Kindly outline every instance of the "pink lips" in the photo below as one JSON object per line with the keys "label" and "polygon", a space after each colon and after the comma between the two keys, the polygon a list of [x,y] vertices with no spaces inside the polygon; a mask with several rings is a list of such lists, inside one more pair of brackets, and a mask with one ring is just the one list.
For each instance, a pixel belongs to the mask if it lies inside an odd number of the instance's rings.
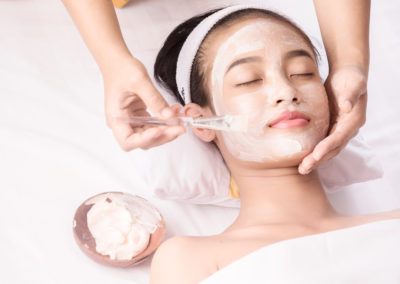
{"label": "pink lips", "polygon": [[287,111],[285,111],[277,118],[272,121],[269,125],[269,127],[274,128],[284,129],[291,128],[300,127],[304,126],[308,124],[310,120],[307,116],[300,112],[296,111],[291,112]]}

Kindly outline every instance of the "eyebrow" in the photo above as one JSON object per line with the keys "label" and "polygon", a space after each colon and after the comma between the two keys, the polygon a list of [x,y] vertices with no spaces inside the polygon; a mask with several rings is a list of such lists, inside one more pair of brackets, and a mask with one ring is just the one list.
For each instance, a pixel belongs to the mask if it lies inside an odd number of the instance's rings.
{"label": "eyebrow", "polygon": [[[230,65],[225,73],[226,74],[234,67],[238,65],[243,64],[254,62],[260,62],[262,61],[262,57],[258,56],[251,56],[243,58],[242,58],[235,61]],[[308,57],[313,60],[314,60],[311,54],[307,51],[303,49],[299,49],[297,50],[293,50],[286,53],[283,60],[287,60],[292,58],[297,57],[303,56]]]}
{"label": "eyebrow", "polygon": [[284,60],[287,60],[296,57],[303,56],[308,57],[313,60],[314,60],[311,54],[307,51],[303,49],[299,49],[297,50],[293,50],[286,53],[284,57]]}
{"label": "eyebrow", "polygon": [[262,57],[258,56],[250,56],[248,57],[242,58],[235,61],[230,65],[225,73],[225,74],[229,72],[232,68],[238,65],[243,64],[254,62],[260,62],[262,61]]}

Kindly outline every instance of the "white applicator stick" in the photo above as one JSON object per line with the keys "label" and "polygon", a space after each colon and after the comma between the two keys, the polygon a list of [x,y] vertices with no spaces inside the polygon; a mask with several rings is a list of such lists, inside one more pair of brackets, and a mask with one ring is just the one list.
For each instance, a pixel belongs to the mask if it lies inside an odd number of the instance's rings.
{"label": "white applicator stick", "polygon": [[157,125],[174,126],[179,125],[190,126],[198,128],[203,128],[224,131],[234,131],[247,132],[248,128],[248,117],[245,115],[224,115],[226,116],[204,117],[195,118],[189,117],[176,117],[166,120],[154,117],[138,116],[131,116],[127,118],[118,118],[119,121],[126,122],[132,125]]}

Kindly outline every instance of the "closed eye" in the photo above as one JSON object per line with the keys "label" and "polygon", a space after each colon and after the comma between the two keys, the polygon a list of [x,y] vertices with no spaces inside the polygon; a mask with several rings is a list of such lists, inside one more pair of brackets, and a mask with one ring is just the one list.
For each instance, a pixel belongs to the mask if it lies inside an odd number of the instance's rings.
{"label": "closed eye", "polygon": [[295,74],[291,74],[290,77],[298,77],[296,76],[301,77],[310,77],[314,75],[314,73],[312,72],[308,73],[303,73]]}
{"label": "closed eye", "polygon": [[262,81],[262,79],[257,79],[253,80],[241,83],[234,85],[237,87],[246,86],[256,83],[260,81]]}

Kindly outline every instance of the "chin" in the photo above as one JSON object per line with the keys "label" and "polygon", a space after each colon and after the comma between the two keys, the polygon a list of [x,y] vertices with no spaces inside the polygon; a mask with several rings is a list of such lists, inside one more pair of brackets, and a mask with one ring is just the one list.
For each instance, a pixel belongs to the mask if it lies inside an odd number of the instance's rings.
{"label": "chin", "polygon": [[223,143],[218,143],[218,146],[225,160],[234,161],[246,167],[257,169],[266,168],[264,169],[271,168],[294,167],[298,166],[307,155],[312,152],[317,143],[323,138],[322,133],[316,133],[314,132],[312,136],[310,133],[302,133],[294,136],[292,132],[288,135],[284,135],[263,137],[263,139],[255,139],[247,141],[247,145],[241,145],[241,143],[233,143],[227,145],[226,140],[221,139]]}
{"label": "chin", "polygon": [[310,151],[303,151],[292,155],[289,157],[282,158],[282,156],[279,161],[276,162],[280,164],[280,167],[297,167],[308,154],[312,152]]}
{"label": "chin", "polygon": [[250,168],[259,170],[262,169],[276,169],[281,168],[296,167],[300,164],[304,157],[305,157],[312,151],[303,151],[291,155],[289,156],[282,157],[264,158],[263,160],[257,161],[236,160],[235,164],[238,163],[245,167],[246,168]]}
{"label": "chin", "polygon": [[297,167],[301,163],[304,158],[312,152],[317,143],[317,141],[313,143],[309,142],[307,146],[303,144],[302,150],[294,153],[293,152],[285,153],[281,153],[281,155],[275,155],[271,154],[271,156],[260,161],[254,162],[248,162],[254,165],[257,164],[262,167],[267,168],[274,168],[293,167]]}

